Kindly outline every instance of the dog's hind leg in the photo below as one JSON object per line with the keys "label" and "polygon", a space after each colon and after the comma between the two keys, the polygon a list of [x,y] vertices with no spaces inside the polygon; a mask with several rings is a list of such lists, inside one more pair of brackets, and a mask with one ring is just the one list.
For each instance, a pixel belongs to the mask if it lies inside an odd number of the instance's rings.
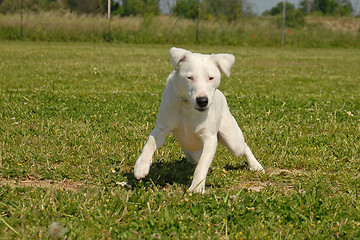
{"label": "dog's hind leg", "polygon": [[195,152],[183,150],[183,151],[186,156],[187,161],[192,164],[196,164],[198,163],[201,156],[202,151],[195,151]]}
{"label": "dog's hind leg", "polygon": [[264,170],[260,163],[257,161],[244,139],[243,134],[236,121],[229,111],[230,110],[226,109],[223,114],[223,118],[221,124],[218,134],[219,143],[225,146],[236,156],[242,156],[244,155],[249,166],[250,170],[263,171]]}

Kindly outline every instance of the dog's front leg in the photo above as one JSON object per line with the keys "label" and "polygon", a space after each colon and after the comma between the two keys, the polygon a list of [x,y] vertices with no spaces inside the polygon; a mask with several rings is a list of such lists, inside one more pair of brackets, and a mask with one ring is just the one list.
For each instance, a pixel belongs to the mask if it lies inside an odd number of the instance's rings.
{"label": "dog's front leg", "polygon": [[152,161],[152,157],[155,151],[163,145],[168,134],[168,131],[155,127],[150,134],[147,142],[143,149],[141,154],[137,160],[135,164],[134,171],[134,176],[138,179],[143,178],[147,175],[148,175]]}
{"label": "dog's front leg", "polygon": [[204,193],[205,191],[205,183],[208,170],[211,164],[215,154],[217,145],[217,139],[216,134],[214,137],[210,137],[205,140],[201,156],[199,160],[199,162],[195,170],[193,180],[191,186],[190,185],[189,191]]}

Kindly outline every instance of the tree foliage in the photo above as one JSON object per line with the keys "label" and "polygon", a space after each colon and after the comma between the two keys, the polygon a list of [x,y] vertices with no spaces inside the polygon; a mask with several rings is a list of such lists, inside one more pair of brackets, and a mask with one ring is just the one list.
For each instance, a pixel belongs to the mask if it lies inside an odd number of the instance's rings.
{"label": "tree foliage", "polygon": [[172,9],[177,16],[181,16],[186,18],[190,18],[194,19],[198,17],[202,19],[207,19],[217,17],[228,21],[229,22],[236,20],[244,14],[244,4],[245,0],[202,0],[204,1],[196,0],[178,0],[176,6]]}
{"label": "tree foliage", "polygon": [[320,15],[330,15],[347,16],[351,15],[353,11],[354,10],[350,0],[304,0],[300,2],[300,8],[301,8],[307,13],[317,13]]}
{"label": "tree foliage", "polygon": [[120,4],[118,10],[115,11],[114,14],[118,14],[121,16],[134,16],[139,15],[143,16],[147,14],[159,15],[160,14],[159,5],[159,0],[123,0],[121,6]]}
{"label": "tree foliage", "polygon": [[197,18],[199,13],[198,2],[198,0],[178,0],[173,10],[174,14],[177,16],[193,19]]}
{"label": "tree foliage", "polygon": [[[285,7],[286,12],[286,16],[285,21],[286,19],[286,25],[289,27],[296,27],[303,26],[305,23],[304,15],[305,17],[304,11],[301,9],[296,9],[294,4],[293,4],[286,2]],[[279,2],[276,6],[267,11],[266,11],[262,14],[265,16],[275,16],[282,15],[283,11],[283,2]],[[279,18],[279,25],[281,21]]]}
{"label": "tree foliage", "polygon": [[[23,9],[29,10],[35,12],[52,10],[61,8],[63,6],[62,3],[55,0],[22,0],[22,5]],[[13,13],[16,11],[20,10],[21,6],[21,1],[19,0],[1,0],[0,3],[0,12],[3,13]]]}
{"label": "tree foliage", "polygon": [[213,10],[216,14],[217,15],[224,19],[225,19],[229,22],[237,20],[237,19],[243,15],[243,0],[207,0],[207,1],[209,5],[209,10],[213,9]]}
{"label": "tree foliage", "polygon": [[[23,9],[34,12],[55,10],[62,9],[81,14],[86,14],[95,13],[93,14],[101,13],[105,14],[107,12],[107,8],[108,0],[40,0],[23,0]],[[159,0],[123,0],[121,5],[117,2],[112,1],[112,10],[113,14],[118,14],[122,16],[138,15],[151,14],[157,15],[160,13],[159,8]],[[0,13],[6,13],[8,12],[13,13],[20,10],[21,6],[21,0],[0,0]]]}
{"label": "tree foliage", "polygon": [[71,11],[81,13],[98,13],[105,12],[105,6],[106,0],[64,0],[65,4]]}
{"label": "tree foliage", "polygon": [[[225,20],[229,22],[239,19],[241,16],[246,15],[251,11],[247,0],[177,0],[173,10],[175,15],[193,19],[199,17],[203,19],[207,19],[215,17]],[[106,14],[107,10],[107,0],[16,0],[0,0],[0,13],[13,13],[21,8],[21,1],[25,10],[35,12],[57,10],[62,9],[81,14],[98,13]],[[348,16],[352,14],[354,10],[350,0],[301,0],[299,9],[295,9],[294,5],[286,3],[287,12],[294,15],[289,17],[301,20],[301,13],[297,10],[301,9],[303,14],[307,14]],[[112,1],[112,10],[113,14],[117,14],[122,16],[141,15],[149,14],[156,15],[160,14],[159,5],[160,0],[123,0],[119,1]],[[282,2],[275,7],[265,13],[265,15],[278,15],[281,11]]]}

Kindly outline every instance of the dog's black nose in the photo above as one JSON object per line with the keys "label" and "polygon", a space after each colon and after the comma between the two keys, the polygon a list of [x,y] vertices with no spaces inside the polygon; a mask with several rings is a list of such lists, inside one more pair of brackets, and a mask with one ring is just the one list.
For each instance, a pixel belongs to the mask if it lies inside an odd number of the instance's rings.
{"label": "dog's black nose", "polygon": [[197,97],[196,99],[197,105],[201,108],[205,108],[208,104],[208,98],[206,97]]}

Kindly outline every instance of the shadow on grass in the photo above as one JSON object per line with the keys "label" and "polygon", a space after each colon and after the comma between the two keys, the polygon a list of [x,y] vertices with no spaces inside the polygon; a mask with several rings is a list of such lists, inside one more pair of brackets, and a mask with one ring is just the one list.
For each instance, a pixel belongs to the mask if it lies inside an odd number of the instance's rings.
{"label": "shadow on grass", "polygon": [[142,187],[148,183],[157,185],[155,187],[164,187],[169,184],[173,185],[174,183],[184,185],[189,187],[191,183],[191,179],[195,169],[196,165],[193,165],[187,162],[185,157],[173,162],[157,162],[153,163],[150,169],[149,175],[144,178],[141,182],[134,177],[133,172],[125,173],[129,184],[135,188]]}
{"label": "shadow on grass", "polygon": [[224,168],[226,171],[230,171],[243,170],[248,169],[248,165],[244,162],[245,163],[239,163],[235,165],[228,163],[224,166]]}

